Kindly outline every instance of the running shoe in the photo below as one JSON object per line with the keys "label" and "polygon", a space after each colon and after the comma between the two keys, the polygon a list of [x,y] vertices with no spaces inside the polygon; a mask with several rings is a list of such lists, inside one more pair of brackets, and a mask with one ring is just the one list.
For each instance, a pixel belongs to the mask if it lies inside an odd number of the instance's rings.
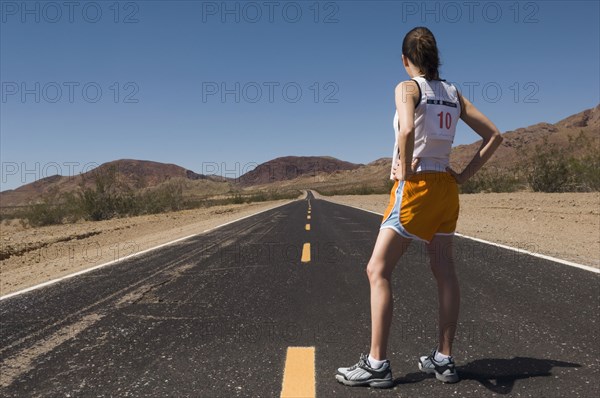
{"label": "running shoe", "polygon": [[361,353],[359,362],[353,366],[347,367],[342,367],[337,369],[336,380],[341,383],[348,386],[367,386],[379,388],[388,388],[393,386],[393,381],[390,361],[386,360],[380,367],[375,369],[371,367],[367,355]]}
{"label": "running shoe", "polygon": [[430,374],[435,374],[437,379],[445,383],[454,383],[460,381],[455,367],[454,358],[451,356],[439,362],[435,360],[436,349],[435,348],[429,356],[421,356],[419,360],[418,366],[421,371]]}

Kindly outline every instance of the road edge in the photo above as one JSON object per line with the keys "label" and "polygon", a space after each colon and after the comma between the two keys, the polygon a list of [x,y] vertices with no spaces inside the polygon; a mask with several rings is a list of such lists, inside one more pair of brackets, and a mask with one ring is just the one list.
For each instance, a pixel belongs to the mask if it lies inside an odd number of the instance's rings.
{"label": "road edge", "polygon": [[[457,236],[494,246],[518,252],[518,253],[525,254],[562,264],[599,274],[600,273],[600,269],[594,267],[565,260],[539,253],[532,252],[527,250],[489,241],[482,239],[458,233],[454,233]],[[380,213],[370,210],[350,205],[341,203],[326,199],[323,195],[319,194],[319,199],[327,201],[336,204],[349,207],[383,216],[383,213]]]}

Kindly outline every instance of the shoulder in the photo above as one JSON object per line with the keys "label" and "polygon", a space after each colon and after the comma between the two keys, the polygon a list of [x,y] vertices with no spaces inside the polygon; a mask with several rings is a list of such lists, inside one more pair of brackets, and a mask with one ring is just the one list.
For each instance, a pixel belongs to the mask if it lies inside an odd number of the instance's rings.
{"label": "shoulder", "polygon": [[413,80],[408,80],[399,83],[395,89],[395,97],[397,101],[406,102],[410,98],[414,103],[418,103],[420,100],[420,94],[421,90],[417,83]]}
{"label": "shoulder", "polygon": [[459,103],[460,107],[460,111],[461,115],[462,115],[466,106],[470,105],[470,104],[466,98],[462,96],[461,92],[458,87],[457,85],[452,82],[445,80],[440,80],[451,90],[453,90]]}
{"label": "shoulder", "polygon": [[442,85],[443,84],[451,93],[453,90],[457,97],[461,97],[461,93],[458,86],[453,82],[444,79],[439,81]]}
{"label": "shoulder", "polygon": [[418,87],[417,83],[413,80],[406,80],[406,81],[399,82],[395,88],[395,93],[397,94],[401,93],[400,94],[408,92],[413,92],[413,90],[418,89]]}
{"label": "shoulder", "polygon": [[456,86],[452,85],[456,91],[456,93],[460,106],[460,110],[461,118],[463,114],[464,114],[466,110],[472,106],[471,102],[469,101],[467,97],[464,97],[460,91]]}

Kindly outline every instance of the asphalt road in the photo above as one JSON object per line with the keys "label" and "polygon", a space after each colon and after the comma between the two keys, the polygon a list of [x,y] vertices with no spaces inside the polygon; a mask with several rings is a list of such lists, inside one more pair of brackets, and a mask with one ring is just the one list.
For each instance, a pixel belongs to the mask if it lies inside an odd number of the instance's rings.
{"label": "asphalt road", "polygon": [[[423,244],[414,243],[394,272],[394,316],[389,352],[396,385],[390,390],[343,386],[334,380],[335,368],[356,363],[361,352],[368,353],[370,330],[369,287],[365,269],[382,219],[379,215],[309,197],[86,274],[0,301],[0,356],[2,376],[1,396],[72,396],[280,397],[288,347],[314,347],[314,376],[317,397],[482,397],[491,396],[524,397],[596,397],[599,392],[598,326],[599,274],[457,237],[456,256],[462,295],[462,305],[454,352],[462,381],[448,386],[417,370],[417,356],[427,354],[436,344],[437,295]],[[304,243],[310,243],[310,261],[301,262]]]}

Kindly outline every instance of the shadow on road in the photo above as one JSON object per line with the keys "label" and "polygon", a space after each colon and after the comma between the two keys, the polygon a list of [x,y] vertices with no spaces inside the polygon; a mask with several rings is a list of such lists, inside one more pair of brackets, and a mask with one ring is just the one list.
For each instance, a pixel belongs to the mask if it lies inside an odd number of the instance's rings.
{"label": "shadow on road", "polygon": [[[500,394],[507,394],[511,392],[514,386],[516,380],[526,379],[534,377],[539,377],[550,376],[553,367],[582,367],[579,364],[561,361],[523,357],[515,357],[511,359],[503,359],[499,358],[489,359],[481,359],[473,361],[465,365],[456,367],[461,380],[476,380],[493,392]],[[415,372],[395,379],[395,385],[415,383],[436,376],[419,372]]]}

